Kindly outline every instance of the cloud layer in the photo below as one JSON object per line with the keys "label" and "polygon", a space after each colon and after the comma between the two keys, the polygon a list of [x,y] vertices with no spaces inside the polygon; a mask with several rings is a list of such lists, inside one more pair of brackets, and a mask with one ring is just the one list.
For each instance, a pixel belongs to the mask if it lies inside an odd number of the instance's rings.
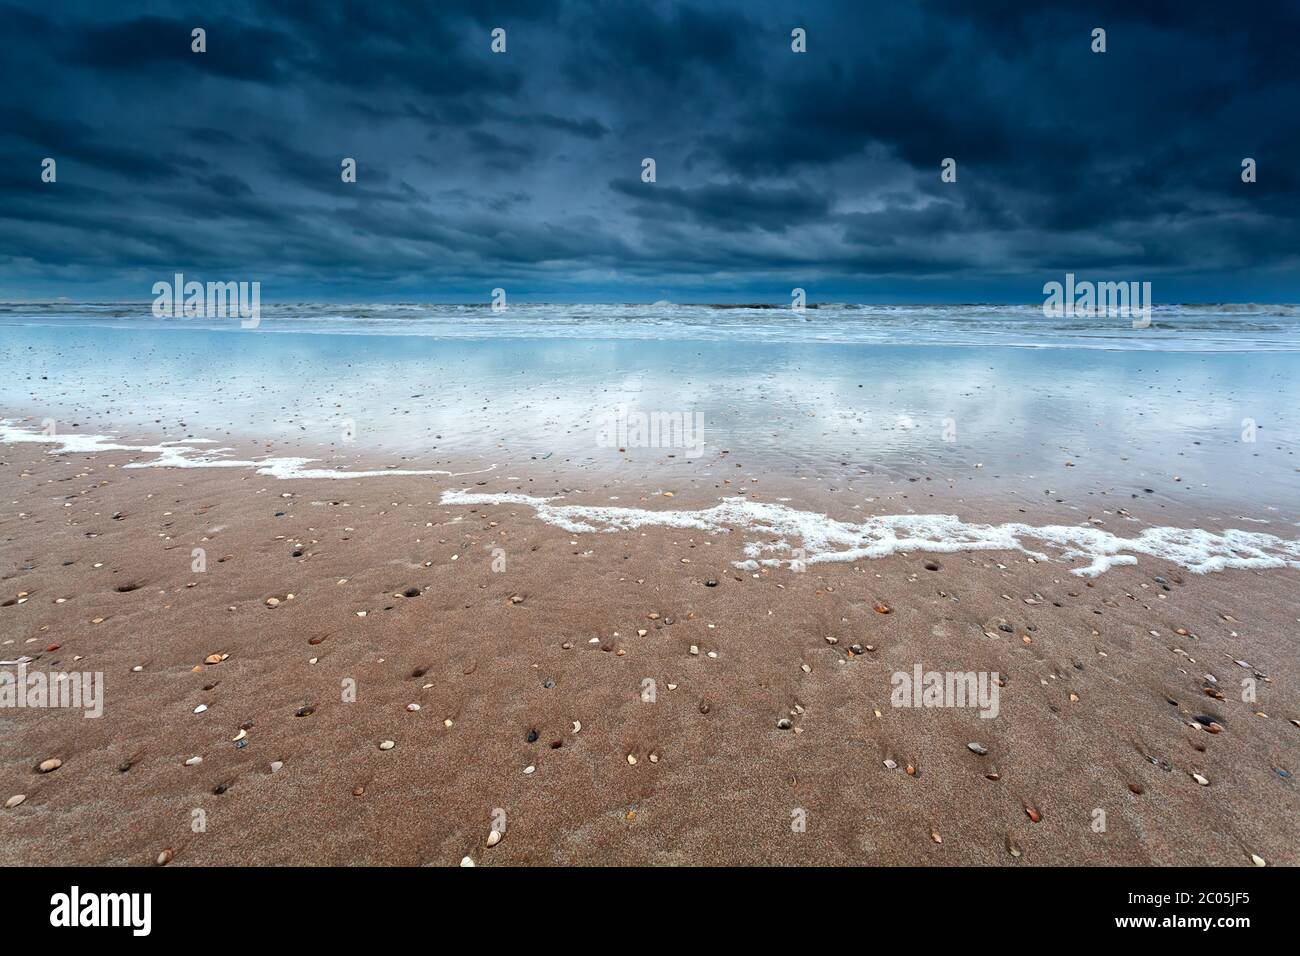
{"label": "cloud layer", "polygon": [[[1300,298],[1300,129],[1293,119],[1300,105],[1300,8],[1289,4],[1100,0],[1083,12],[998,0],[901,3],[715,4],[446,0],[430,3],[228,3],[198,15],[183,3],[0,3],[0,78],[9,92],[0,109],[0,298],[148,298],[151,283],[178,270],[199,278],[261,280],[265,299],[483,301],[500,285],[517,300],[784,301],[796,285],[818,301],[1036,301],[1043,283],[1068,271],[1096,278],[1152,280],[1157,301],[1295,301]],[[1258,183],[1241,182],[1243,157],[1258,161]],[[340,181],[342,158],[357,159],[357,183]],[[1106,28],[1107,53],[1090,51],[1092,28]],[[57,160],[58,183],[40,181],[43,158]],[[207,30],[207,53],[190,52],[193,28]],[[940,182],[943,158],[957,159],[957,182]],[[807,30],[807,53],[791,52],[793,28]],[[655,158],[657,183],[642,183],[642,158]],[[490,51],[494,27],[506,29],[507,52]]]}

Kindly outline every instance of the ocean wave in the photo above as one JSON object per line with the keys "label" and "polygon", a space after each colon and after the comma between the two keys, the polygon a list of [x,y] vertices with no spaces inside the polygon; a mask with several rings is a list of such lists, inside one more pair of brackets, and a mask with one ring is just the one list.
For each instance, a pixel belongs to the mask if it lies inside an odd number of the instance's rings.
{"label": "ocean wave", "polygon": [[[295,334],[417,336],[447,339],[508,338],[568,338],[712,341],[725,340],[896,345],[999,346],[1029,348],[1082,348],[1133,351],[1300,351],[1300,305],[1222,304],[1155,305],[1148,328],[1134,329],[1128,319],[1099,317],[1045,318],[1041,305],[886,305],[839,303],[810,304],[803,313],[782,305],[688,305],[662,302],[650,305],[516,304],[498,313],[485,304],[337,304],[297,303],[263,304],[258,331]],[[146,303],[0,303],[0,325],[240,331],[237,319],[153,317]]]}

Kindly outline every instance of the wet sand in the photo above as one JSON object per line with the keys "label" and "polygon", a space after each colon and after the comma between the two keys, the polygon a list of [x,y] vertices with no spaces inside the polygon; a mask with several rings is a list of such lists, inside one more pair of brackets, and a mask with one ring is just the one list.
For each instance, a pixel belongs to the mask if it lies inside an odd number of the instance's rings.
{"label": "wet sand", "polygon": [[[704,508],[745,480],[748,492],[827,512],[847,508],[827,486],[764,476],[701,477],[674,489],[574,475],[560,462],[524,460],[472,480],[400,475],[355,481],[279,480],[240,469],[123,469],[132,452],[50,455],[42,445],[0,445],[0,532],[5,558],[0,596],[0,658],[51,671],[103,671],[107,690],[101,719],[70,710],[0,710],[0,799],[26,798],[0,813],[0,864],[94,864],[210,864],[674,864],[1100,864],[1297,865],[1300,805],[1292,775],[1300,742],[1297,570],[1233,570],[1199,576],[1155,557],[1087,579],[1017,551],[900,554],[877,560],[743,571],[740,536],[658,527],[612,534],[575,534],[544,523],[520,504],[441,505],[446,489],[567,495],[575,503]],[[1005,682],[993,720],[972,709],[891,707],[891,673],[924,670],[997,672]],[[1029,498],[976,501],[918,482],[861,479],[877,513],[950,509],[969,521],[1023,519]],[[1204,518],[1164,502],[1122,500],[1136,520],[1204,527]],[[1079,522],[1092,513],[1038,492],[1031,519]],[[1257,701],[1242,701],[1242,679],[1256,681]],[[206,550],[206,571],[192,571],[193,548]]]}

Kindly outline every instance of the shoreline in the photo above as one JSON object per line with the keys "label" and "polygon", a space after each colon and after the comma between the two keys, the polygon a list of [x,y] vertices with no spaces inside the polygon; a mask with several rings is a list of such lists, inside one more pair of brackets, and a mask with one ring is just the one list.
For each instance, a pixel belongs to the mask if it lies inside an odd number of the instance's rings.
{"label": "shoreline", "polygon": [[[537,519],[532,506],[508,499],[444,504],[445,478],[390,475],[372,480],[278,479],[242,469],[123,468],[131,451],[48,455],[40,444],[0,444],[1,528],[15,563],[5,570],[2,653],[32,656],[30,667],[104,673],[104,717],[65,710],[0,710],[0,796],[27,799],[0,814],[0,863],[40,863],[57,844],[70,864],[144,864],[171,849],[172,865],[236,863],[565,864],[1128,864],[1295,865],[1298,801],[1289,765],[1300,733],[1300,668],[1288,639],[1300,614],[1294,569],[1193,574],[1154,556],[1085,579],[1016,551],[901,552],[874,559],[743,570],[745,535],[659,525],[579,534]],[[471,493],[564,491],[577,503],[684,509],[716,504],[721,477],[674,492],[577,485],[545,461],[470,482]],[[995,720],[970,707],[893,707],[891,678],[923,671],[994,674],[1006,681]],[[869,504],[895,514],[922,500],[908,482]],[[791,506],[853,513],[823,486]],[[1239,679],[1256,681],[1257,702],[1236,699]],[[498,810],[505,812],[505,837],[486,846]],[[775,481],[759,481],[760,499],[776,503]],[[194,548],[205,549],[206,571],[193,571]],[[63,762],[48,774],[32,769],[46,758]],[[203,810],[206,830],[192,831],[193,810]],[[354,681],[355,703],[341,698],[343,682]]]}

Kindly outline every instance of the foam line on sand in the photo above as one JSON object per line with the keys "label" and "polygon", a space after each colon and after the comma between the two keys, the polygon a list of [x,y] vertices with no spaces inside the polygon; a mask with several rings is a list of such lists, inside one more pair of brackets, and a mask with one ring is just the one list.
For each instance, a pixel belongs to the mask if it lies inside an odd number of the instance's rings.
{"label": "foam line on sand", "polygon": [[295,457],[265,457],[255,461],[223,456],[228,449],[214,449],[203,455],[193,446],[213,444],[210,439],[183,439],[154,444],[135,445],[119,443],[110,436],[96,435],[54,434],[18,427],[13,420],[0,420],[0,443],[44,443],[53,445],[50,454],[87,453],[122,451],[156,455],[154,460],[128,463],[125,468],[169,467],[174,468],[252,468],[258,474],[281,479],[349,479],[394,476],[438,476],[459,477],[489,472],[496,468],[495,464],[477,471],[455,473],[436,469],[391,469],[352,471],[332,468],[311,468],[307,466],[319,459]]}
{"label": "foam line on sand", "polygon": [[[839,521],[821,513],[799,510],[786,505],[731,497],[709,508],[697,510],[666,510],[557,504],[558,499],[510,493],[474,493],[464,490],[443,492],[442,505],[522,505],[535,509],[538,519],[572,533],[613,532],[656,526],[726,534],[734,530],[746,535],[745,560],[733,563],[740,569],[872,559],[904,552],[1020,551],[1039,560],[1052,560],[1048,553],[1026,546],[1027,541],[1054,552],[1059,560],[1085,563],[1071,571],[1078,576],[1097,576],[1114,566],[1136,564],[1138,554],[1161,558],[1198,574],[1230,569],[1300,568],[1300,541],[1283,539],[1267,533],[1230,529],[1219,533],[1193,528],[1151,527],[1128,539],[1091,525],[970,524],[951,514],[909,514],[874,516],[858,523]],[[769,540],[748,539],[757,534]]]}

